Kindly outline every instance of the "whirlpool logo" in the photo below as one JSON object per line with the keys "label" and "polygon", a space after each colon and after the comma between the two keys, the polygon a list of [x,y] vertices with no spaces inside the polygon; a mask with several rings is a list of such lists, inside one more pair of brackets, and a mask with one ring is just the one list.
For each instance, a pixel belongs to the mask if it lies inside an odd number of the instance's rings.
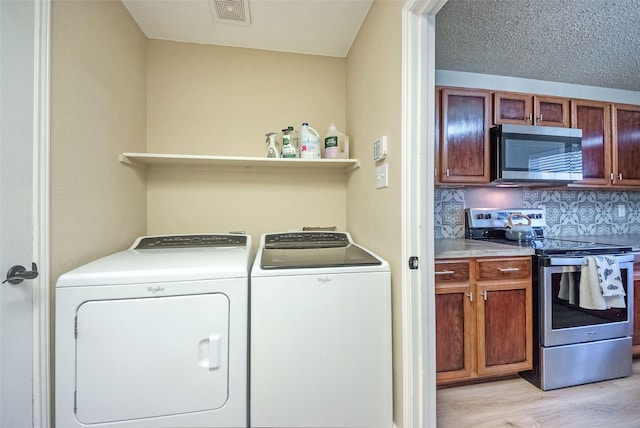
{"label": "whirlpool logo", "polygon": [[332,280],[332,278],[330,277],[319,277],[318,280],[321,284],[326,284],[331,282]]}
{"label": "whirlpool logo", "polygon": [[153,287],[147,287],[147,291],[152,294],[155,294],[159,292],[163,292],[164,291],[164,287],[160,286],[157,286]]}

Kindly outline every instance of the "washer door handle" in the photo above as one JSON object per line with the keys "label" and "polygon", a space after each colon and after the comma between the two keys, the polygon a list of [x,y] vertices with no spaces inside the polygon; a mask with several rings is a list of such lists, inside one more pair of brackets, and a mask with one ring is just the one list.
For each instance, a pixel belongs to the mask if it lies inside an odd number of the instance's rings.
{"label": "washer door handle", "polygon": [[34,279],[38,277],[38,272],[36,263],[32,263],[32,271],[27,271],[25,267],[20,265],[16,265],[10,268],[7,274],[6,279],[2,282],[3,284],[7,282],[11,284],[18,284],[22,283],[26,279]]}

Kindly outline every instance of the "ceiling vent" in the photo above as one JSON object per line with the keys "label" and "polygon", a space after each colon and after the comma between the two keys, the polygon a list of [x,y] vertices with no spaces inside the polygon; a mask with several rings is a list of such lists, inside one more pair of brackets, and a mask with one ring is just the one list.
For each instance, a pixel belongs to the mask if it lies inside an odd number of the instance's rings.
{"label": "ceiling vent", "polygon": [[250,25],[249,0],[209,0],[212,14],[217,21],[221,23],[246,25]]}

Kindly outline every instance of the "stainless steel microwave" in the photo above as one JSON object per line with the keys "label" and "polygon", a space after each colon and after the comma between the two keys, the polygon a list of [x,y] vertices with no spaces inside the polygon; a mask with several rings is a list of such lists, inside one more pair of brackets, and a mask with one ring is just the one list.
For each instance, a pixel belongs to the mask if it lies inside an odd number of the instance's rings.
{"label": "stainless steel microwave", "polygon": [[583,179],[582,162],[582,129],[570,128],[505,124],[496,126],[491,129],[491,180],[499,183],[510,182],[570,182]]}

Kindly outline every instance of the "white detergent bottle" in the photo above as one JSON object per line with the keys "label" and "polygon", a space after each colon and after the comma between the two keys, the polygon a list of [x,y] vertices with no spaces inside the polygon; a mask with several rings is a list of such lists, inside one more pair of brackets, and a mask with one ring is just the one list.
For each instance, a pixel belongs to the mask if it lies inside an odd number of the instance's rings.
{"label": "white detergent bottle", "polygon": [[266,138],[266,143],[268,143],[268,147],[266,155],[267,158],[280,158],[280,154],[276,145],[276,139],[277,133],[268,133],[264,135],[266,135],[267,139]]}
{"label": "white detergent bottle", "polygon": [[331,124],[324,140],[324,157],[328,159],[349,159],[349,139],[347,135],[337,130],[334,124]]}
{"label": "white detergent bottle", "polygon": [[309,127],[308,123],[304,122],[300,130],[300,135],[299,139],[300,143],[300,158],[313,159],[321,159],[320,134],[313,128]]}

